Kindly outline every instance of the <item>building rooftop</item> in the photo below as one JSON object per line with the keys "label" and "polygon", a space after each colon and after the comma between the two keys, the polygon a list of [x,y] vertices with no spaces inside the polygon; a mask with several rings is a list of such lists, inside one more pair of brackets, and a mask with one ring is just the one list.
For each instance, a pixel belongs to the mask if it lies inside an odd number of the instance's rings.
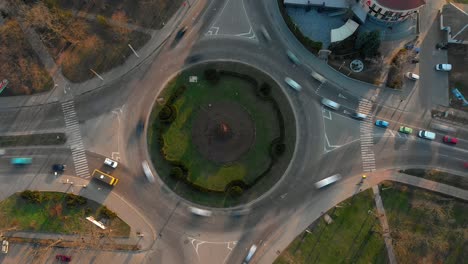
{"label": "building rooftop", "polygon": [[417,8],[425,4],[425,0],[374,0],[382,6],[390,9],[397,10],[409,10]]}

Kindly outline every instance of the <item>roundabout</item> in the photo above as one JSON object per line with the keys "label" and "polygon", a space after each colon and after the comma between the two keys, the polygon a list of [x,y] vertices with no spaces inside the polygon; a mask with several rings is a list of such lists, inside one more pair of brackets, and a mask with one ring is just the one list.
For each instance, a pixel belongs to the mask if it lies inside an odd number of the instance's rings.
{"label": "roundabout", "polygon": [[148,136],[148,145],[153,163],[160,177],[170,189],[187,200],[203,205],[215,207],[230,207],[245,203],[257,198],[272,187],[281,177],[290,162],[294,149],[295,123],[289,121],[286,126],[284,120],[295,120],[291,109],[280,87],[265,74],[258,70],[244,64],[228,62],[222,63],[217,62],[198,65],[185,70],[169,81],[159,97],[158,103],[154,105],[150,121]]}

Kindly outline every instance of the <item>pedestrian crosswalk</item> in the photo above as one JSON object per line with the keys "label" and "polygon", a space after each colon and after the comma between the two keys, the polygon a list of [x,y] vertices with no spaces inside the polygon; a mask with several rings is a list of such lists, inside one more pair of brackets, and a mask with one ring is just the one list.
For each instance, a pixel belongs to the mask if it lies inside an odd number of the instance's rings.
{"label": "pedestrian crosswalk", "polygon": [[77,116],[74,105],[74,101],[71,100],[66,102],[62,103],[62,108],[64,115],[66,129],[69,145],[71,149],[75,170],[77,176],[85,178],[89,178],[89,170],[84,147],[82,139]]}
{"label": "pedestrian crosswalk", "polygon": [[[367,118],[360,122],[360,138],[361,148],[362,166],[364,172],[371,172],[376,170],[375,156],[373,149],[373,123],[371,122],[372,118]],[[358,112],[369,116],[372,110],[372,102],[366,99],[359,101]]]}

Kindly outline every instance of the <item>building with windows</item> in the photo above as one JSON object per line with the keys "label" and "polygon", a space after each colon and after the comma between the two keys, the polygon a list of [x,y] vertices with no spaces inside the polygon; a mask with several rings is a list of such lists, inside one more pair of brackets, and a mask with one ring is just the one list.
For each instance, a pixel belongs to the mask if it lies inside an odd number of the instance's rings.
{"label": "building with windows", "polygon": [[360,0],[360,4],[363,9],[367,11],[368,18],[379,22],[387,23],[391,23],[400,22],[405,20],[415,13],[425,4],[425,0]]}

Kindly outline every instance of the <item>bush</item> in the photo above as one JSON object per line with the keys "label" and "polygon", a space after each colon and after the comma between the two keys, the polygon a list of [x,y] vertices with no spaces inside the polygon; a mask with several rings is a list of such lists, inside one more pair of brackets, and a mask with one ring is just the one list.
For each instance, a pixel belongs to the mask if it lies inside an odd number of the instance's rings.
{"label": "bush", "polygon": [[67,194],[66,201],[66,206],[70,208],[72,208],[78,206],[83,205],[87,203],[87,199],[81,196],[76,195],[72,194]]}
{"label": "bush", "polygon": [[286,149],[286,145],[283,143],[278,139],[277,139],[273,141],[270,146],[270,154],[273,160],[279,157],[284,153]]}
{"label": "bush", "polygon": [[186,178],[186,173],[183,167],[181,166],[173,166],[170,171],[170,176],[176,178],[176,179],[185,180]]}
{"label": "bush", "polygon": [[270,96],[271,92],[271,86],[269,84],[265,83],[263,83],[257,90],[257,95],[263,98],[266,98]]}
{"label": "bush", "polygon": [[104,16],[100,15],[97,15],[96,18],[98,23],[102,26],[108,26],[108,24],[107,20]]}
{"label": "bush", "polygon": [[161,110],[158,115],[159,119],[163,122],[169,123],[175,120],[175,112],[174,108],[170,105],[165,105]]}
{"label": "bush", "polygon": [[364,32],[358,35],[358,36],[355,42],[355,48],[360,51],[361,55],[367,58],[376,57],[379,53],[378,49],[379,50],[381,42],[380,37],[380,31],[376,30],[369,32]]}
{"label": "bush", "polygon": [[26,190],[20,193],[20,197],[26,200],[31,203],[34,203],[39,204],[43,202],[43,196],[41,192],[37,191]]}
{"label": "bush", "polygon": [[228,194],[232,196],[239,196],[243,194],[244,190],[241,186],[235,185],[233,186],[231,186],[228,190]]}
{"label": "bush", "polygon": [[220,75],[218,71],[214,69],[206,69],[204,72],[205,79],[213,83],[215,83],[219,81],[220,77]]}
{"label": "bush", "polygon": [[111,220],[116,218],[117,216],[117,214],[110,210],[105,206],[104,206],[100,208],[99,213],[99,218],[106,218]]}

